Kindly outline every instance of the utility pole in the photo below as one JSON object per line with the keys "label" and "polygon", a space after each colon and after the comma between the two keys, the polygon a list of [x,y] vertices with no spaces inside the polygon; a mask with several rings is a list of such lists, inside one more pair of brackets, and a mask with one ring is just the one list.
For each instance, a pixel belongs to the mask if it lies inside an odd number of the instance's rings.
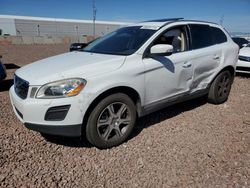
{"label": "utility pole", "polygon": [[77,38],[78,44],[79,42],[79,37],[78,30],[78,26],[76,26],[76,30]]}
{"label": "utility pole", "polygon": [[224,20],[224,15],[222,15],[220,19],[220,25],[223,26]]}
{"label": "utility pole", "polygon": [[97,10],[95,4],[95,0],[93,0],[93,7],[92,5],[93,11],[93,35],[95,38],[95,26],[96,16]]}
{"label": "utility pole", "polygon": [[40,35],[40,25],[38,23],[37,28],[37,33],[39,37]]}
{"label": "utility pole", "polygon": [[55,24],[56,34],[54,35],[58,36],[58,28],[56,18],[55,20]]}

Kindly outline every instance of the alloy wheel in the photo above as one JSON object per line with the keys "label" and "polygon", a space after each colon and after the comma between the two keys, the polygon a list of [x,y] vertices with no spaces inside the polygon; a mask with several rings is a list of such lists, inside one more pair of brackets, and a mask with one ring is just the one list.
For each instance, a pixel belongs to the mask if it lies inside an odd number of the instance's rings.
{"label": "alloy wheel", "polygon": [[228,94],[230,90],[230,76],[231,75],[225,74],[220,78],[218,85],[218,97],[222,98],[228,95]]}
{"label": "alloy wheel", "polygon": [[108,141],[113,139],[122,137],[126,132],[131,122],[131,113],[127,105],[121,102],[116,102],[107,106],[100,114],[97,121],[97,130],[99,135],[103,140]]}

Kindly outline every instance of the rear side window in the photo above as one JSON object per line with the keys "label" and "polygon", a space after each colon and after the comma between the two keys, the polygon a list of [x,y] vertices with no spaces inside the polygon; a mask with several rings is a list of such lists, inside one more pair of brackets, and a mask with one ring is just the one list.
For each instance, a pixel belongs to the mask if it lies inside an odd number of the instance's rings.
{"label": "rear side window", "polygon": [[227,41],[227,38],[223,31],[220,29],[215,27],[211,27],[212,34],[214,41],[215,44],[218,44],[223,43]]}
{"label": "rear side window", "polygon": [[190,26],[192,42],[192,49],[197,49],[207,47],[213,45],[213,39],[211,33],[210,26],[206,25],[192,24],[193,25],[188,25]]}

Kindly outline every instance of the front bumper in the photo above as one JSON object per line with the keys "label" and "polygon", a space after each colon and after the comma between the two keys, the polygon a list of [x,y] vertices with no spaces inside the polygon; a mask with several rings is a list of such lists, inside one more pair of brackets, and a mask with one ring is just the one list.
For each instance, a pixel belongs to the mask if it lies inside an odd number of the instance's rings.
{"label": "front bumper", "polygon": [[[28,97],[24,100],[17,96],[14,90],[14,87],[12,86],[9,93],[12,106],[15,113],[19,120],[24,123],[27,128],[40,132],[54,135],[71,136],[81,136],[81,127],[83,120],[84,115],[87,110],[88,106],[89,106],[88,101],[90,101],[87,94],[80,94],[76,96],[67,98],[51,99],[43,99],[29,98],[30,93],[31,91],[28,92]],[[49,110],[59,106],[64,106],[70,105],[70,107],[65,116],[66,117],[59,120],[49,120],[46,118],[46,114]],[[28,89],[31,90],[31,88]]]}

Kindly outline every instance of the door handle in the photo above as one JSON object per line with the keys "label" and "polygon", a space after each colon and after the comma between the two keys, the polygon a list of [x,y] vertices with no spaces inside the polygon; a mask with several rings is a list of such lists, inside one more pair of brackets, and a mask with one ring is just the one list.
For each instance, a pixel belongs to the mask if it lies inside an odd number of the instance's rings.
{"label": "door handle", "polygon": [[191,63],[187,62],[186,61],[183,65],[183,68],[187,68],[191,67]]}
{"label": "door handle", "polygon": [[212,58],[215,60],[219,60],[220,58],[220,56],[218,55],[216,55]]}

